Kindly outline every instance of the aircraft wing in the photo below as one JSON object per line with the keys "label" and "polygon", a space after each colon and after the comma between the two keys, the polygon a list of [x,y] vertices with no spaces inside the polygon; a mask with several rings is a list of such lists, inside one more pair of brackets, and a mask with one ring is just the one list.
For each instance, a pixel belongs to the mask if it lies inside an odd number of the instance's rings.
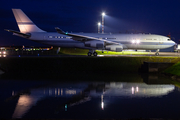
{"label": "aircraft wing", "polygon": [[61,34],[73,37],[73,40],[84,41],[97,40],[105,42],[109,44],[115,44],[120,45],[120,43],[111,41],[105,39],[93,37],[81,35],[69,33],[63,31],[57,27],[55,28],[58,33]]}
{"label": "aircraft wing", "polygon": [[29,34],[22,33],[17,31],[5,29],[5,31],[12,32],[14,34],[15,34],[28,38],[32,36]]}

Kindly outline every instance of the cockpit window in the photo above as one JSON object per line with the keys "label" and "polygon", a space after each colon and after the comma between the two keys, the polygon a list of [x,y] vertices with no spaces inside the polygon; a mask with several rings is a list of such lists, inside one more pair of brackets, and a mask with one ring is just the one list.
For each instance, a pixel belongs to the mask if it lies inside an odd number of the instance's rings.
{"label": "cockpit window", "polygon": [[169,41],[171,41],[171,39],[166,39]]}

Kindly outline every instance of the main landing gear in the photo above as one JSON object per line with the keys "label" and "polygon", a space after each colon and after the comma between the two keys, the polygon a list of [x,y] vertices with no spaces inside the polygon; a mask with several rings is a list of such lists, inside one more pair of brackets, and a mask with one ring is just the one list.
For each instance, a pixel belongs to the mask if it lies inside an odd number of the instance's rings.
{"label": "main landing gear", "polygon": [[97,56],[97,52],[96,52],[93,50],[88,50],[90,51],[86,54],[89,56],[93,56],[91,55],[96,56]]}
{"label": "main landing gear", "polygon": [[157,49],[155,55],[158,56],[159,54],[159,49]]}

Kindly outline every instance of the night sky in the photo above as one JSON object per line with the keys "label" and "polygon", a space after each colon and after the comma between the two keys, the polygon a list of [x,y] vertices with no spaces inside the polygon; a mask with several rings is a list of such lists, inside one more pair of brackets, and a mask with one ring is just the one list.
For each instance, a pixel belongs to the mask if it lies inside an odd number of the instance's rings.
{"label": "night sky", "polygon": [[141,33],[139,32],[157,34],[168,36],[166,35],[170,34],[176,43],[180,38],[180,0],[1,0],[0,3],[0,46],[11,46],[15,45],[36,46],[40,46],[40,44],[15,36],[8,32],[4,31],[4,29],[10,29],[19,31],[18,27],[11,9],[16,8],[22,9],[29,18],[40,28],[46,31],[51,32],[56,32],[54,28],[57,27],[61,28],[63,31],[74,32],[86,32],[93,33],[97,32],[97,23],[101,21],[101,13],[104,12],[106,13],[105,20],[105,32],[107,33],[111,32],[112,33]]}

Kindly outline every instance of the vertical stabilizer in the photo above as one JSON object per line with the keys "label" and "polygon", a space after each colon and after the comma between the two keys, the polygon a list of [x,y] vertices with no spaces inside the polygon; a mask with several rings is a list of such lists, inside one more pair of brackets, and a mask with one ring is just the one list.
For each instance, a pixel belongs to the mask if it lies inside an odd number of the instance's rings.
{"label": "vertical stabilizer", "polygon": [[19,28],[21,33],[25,33],[38,32],[46,32],[42,30],[35,25],[21,9],[12,9],[14,15]]}

